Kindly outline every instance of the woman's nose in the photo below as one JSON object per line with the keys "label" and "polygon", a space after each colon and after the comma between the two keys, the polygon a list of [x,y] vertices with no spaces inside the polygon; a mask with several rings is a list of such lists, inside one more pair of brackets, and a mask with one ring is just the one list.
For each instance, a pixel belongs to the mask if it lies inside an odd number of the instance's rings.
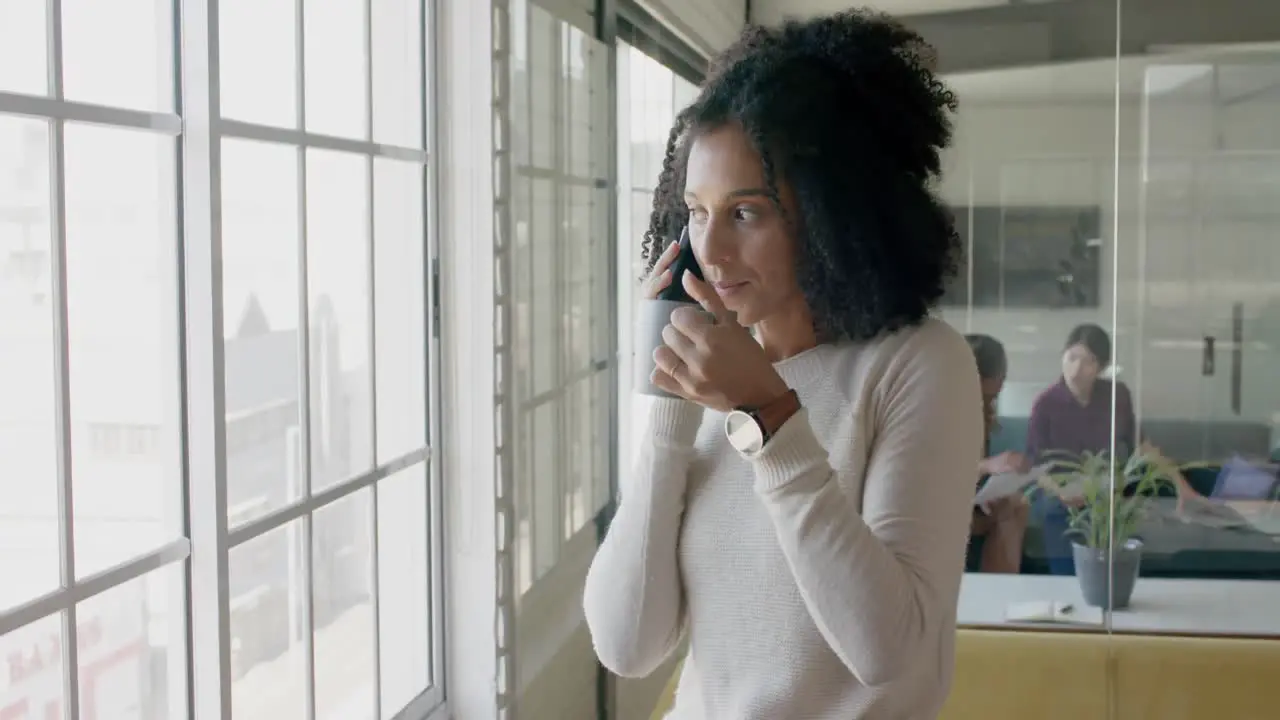
{"label": "woman's nose", "polygon": [[733,246],[732,239],[732,223],[713,216],[704,227],[701,239],[701,255],[705,258],[704,262],[713,263],[725,259]]}

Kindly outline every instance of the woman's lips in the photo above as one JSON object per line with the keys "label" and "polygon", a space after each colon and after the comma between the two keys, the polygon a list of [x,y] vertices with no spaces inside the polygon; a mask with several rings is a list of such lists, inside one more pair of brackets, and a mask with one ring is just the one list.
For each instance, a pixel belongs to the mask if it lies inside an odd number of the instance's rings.
{"label": "woman's lips", "polygon": [[738,282],[715,282],[713,286],[718,295],[722,298],[733,295],[746,288],[748,284],[745,280]]}

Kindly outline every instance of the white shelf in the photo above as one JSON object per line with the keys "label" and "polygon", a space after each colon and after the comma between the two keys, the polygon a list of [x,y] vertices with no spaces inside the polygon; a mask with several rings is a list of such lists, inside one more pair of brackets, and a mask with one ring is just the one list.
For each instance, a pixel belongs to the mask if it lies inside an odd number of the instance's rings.
{"label": "white shelf", "polygon": [[[1198,580],[1139,578],[1129,608],[1112,612],[1109,626],[1105,616],[1084,604],[1075,576],[1002,575],[969,573],[964,577],[958,608],[958,626],[963,627],[1057,630],[1089,628],[1124,633],[1231,636],[1280,636],[1280,582],[1233,580]],[[1005,613],[1010,603],[1053,601],[1072,603],[1079,615],[1074,623],[1018,623],[1005,621]]]}

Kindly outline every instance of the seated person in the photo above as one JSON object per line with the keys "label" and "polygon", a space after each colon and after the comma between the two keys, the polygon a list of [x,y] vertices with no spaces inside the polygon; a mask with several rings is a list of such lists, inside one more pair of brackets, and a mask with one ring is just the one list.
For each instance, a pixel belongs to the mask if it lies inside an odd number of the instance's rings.
{"label": "seated person", "polygon": [[[1062,357],[1062,377],[1038,396],[1033,404],[1029,421],[1026,456],[1036,462],[1051,459],[1054,455],[1110,451],[1112,440],[1112,388],[1115,393],[1115,440],[1114,457],[1123,460],[1136,450],[1142,452],[1163,466],[1177,489],[1180,510],[1184,499],[1199,497],[1173,464],[1148,443],[1139,444],[1131,393],[1123,383],[1101,378],[1111,359],[1111,341],[1105,330],[1095,324],[1083,324],[1073,329],[1066,340]],[[1074,563],[1069,538],[1065,535],[1068,528],[1068,512],[1065,503],[1074,501],[1040,492],[1032,510],[1043,520],[1045,550],[1051,574],[1074,575]]]}
{"label": "seated person", "polygon": [[[966,571],[1017,574],[1020,569],[1024,539],[1029,519],[1029,508],[1022,495],[999,499],[984,508],[974,507],[971,536],[966,559]],[[992,474],[1011,472],[1025,472],[1030,465],[1021,453],[1007,451],[995,456],[989,456],[990,437],[997,426],[997,401],[1005,380],[1007,368],[1007,357],[1001,342],[987,335],[968,335],[968,340],[976,360],[982,387],[985,448],[977,471],[982,479]]]}

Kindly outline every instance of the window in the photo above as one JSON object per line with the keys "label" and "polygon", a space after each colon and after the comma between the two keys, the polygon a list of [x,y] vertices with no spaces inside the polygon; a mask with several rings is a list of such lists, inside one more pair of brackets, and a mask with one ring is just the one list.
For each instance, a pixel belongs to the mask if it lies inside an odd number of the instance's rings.
{"label": "window", "polygon": [[[433,468],[429,268],[432,258],[430,108],[431,3],[360,0],[307,3],[249,0],[178,4],[159,0],[31,0],[6,9],[0,40],[0,335],[5,359],[0,385],[0,641],[0,717],[181,718],[201,713],[251,719],[420,717],[442,701],[438,520],[438,474]],[[230,708],[199,686],[188,693],[195,656],[230,690]],[[224,641],[187,645],[211,627]],[[193,562],[195,557],[218,557],[226,572]],[[211,114],[186,98],[220,99]],[[191,142],[190,129],[208,133],[211,147]]]}
{"label": "window", "polygon": [[514,350],[516,517],[516,582],[521,594],[557,564],[562,546],[588,525],[608,500],[611,384],[612,380],[609,227],[610,210],[607,47],[533,3],[513,3],[511,64],[514,215],[513,228]]}
{"label": "window", "polygon": [[[618,156],[619,185],[618,242],[618,341],[620,350],[621,388],[628,390],[633,383],[632,355],[633,309],[638,286],[637,281],[644,269],[640,253],[642,239],[649,226],[654,191],[661,170],[670,131],[676,115],[695,100],[699,88],[638,48],[619,41],[617,66],[619,135]],[[625,391],[619,393],[619,472],[628,473],[634,463],[639,445],[638,434],[644,432],[648,406]]]}

